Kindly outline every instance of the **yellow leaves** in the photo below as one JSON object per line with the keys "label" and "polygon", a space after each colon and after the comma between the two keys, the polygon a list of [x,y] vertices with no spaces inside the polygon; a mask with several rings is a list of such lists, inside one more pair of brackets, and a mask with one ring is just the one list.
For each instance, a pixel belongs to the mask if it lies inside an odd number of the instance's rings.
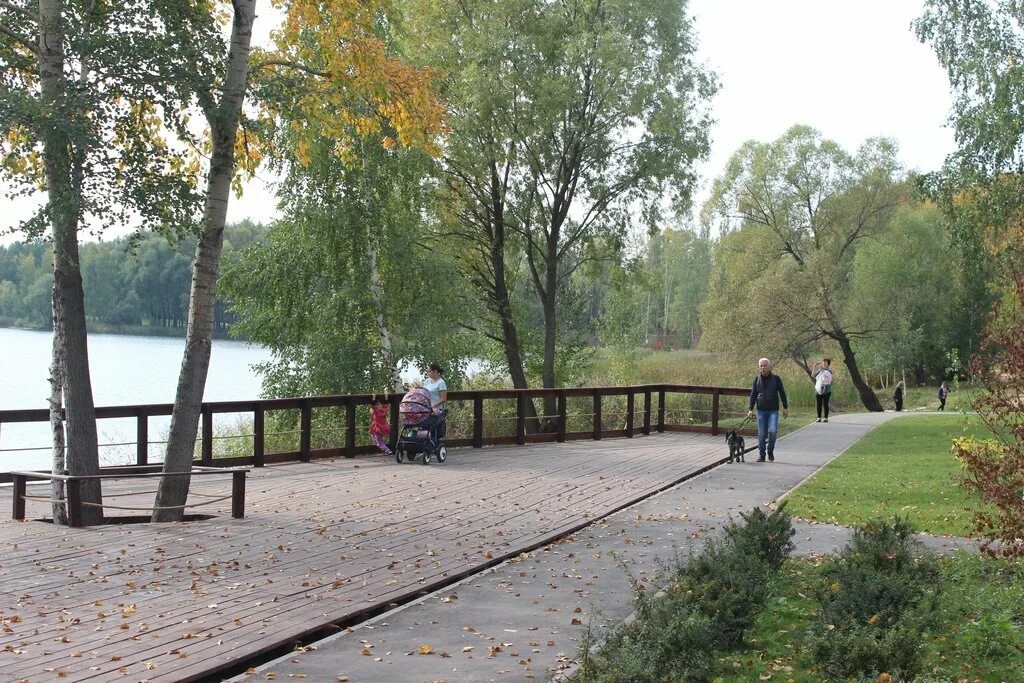
{"label": "yellow leaves", "polygon": [[291,128],[297,135],[295,158],[301,165],[309,165],[318,140],[327,143],[323,148],[345,164],[356,160],[356,139],[380,136],[385,150],[399,145],[419,148],[435,155],[439,149],[434,139],[443,133],[443,107],[431,88],[436,73],[415,68],[390,55],[380,29],[382,16],[389,6],[380,0],[294,0],[284,5],[287,12],[282,28],[273,35],[277,51],[268,59],[291,65],[271,67],[305,80],[288,102],[266,103],[271,115],[303,122]]}

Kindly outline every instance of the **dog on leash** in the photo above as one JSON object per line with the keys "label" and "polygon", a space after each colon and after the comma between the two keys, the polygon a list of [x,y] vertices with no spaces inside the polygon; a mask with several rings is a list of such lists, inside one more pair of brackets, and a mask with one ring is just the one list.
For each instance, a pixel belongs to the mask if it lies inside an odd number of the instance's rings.
{"label": "dog on leash", "polygon": [[738,433],[738,429],[727,432],[726,441],[729,448],[729,463],[740,462],[745,462],[744,449],[745,451],[745,443],[743,437]]}

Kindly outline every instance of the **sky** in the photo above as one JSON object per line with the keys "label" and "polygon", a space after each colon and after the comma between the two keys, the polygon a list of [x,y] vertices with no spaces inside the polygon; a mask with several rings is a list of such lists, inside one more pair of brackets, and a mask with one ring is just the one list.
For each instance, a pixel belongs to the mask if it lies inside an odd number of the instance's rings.
{"label": "sky", "polygon": [[[721,87],[711,106],[714,118],[710,158],[699,166],[701,180],[694,199],[696,207],[707,198],[714,178],[721,173],[733,152],[746,140],[771,141],[797,123],[811,125],[852,152],[868,137],[885,136],[896,140],[906,169],[936,170],[954,147],[952,130],[945,126],[952,102],[947,78],[929,46],[919,43],[909,24],[922,12],[922,0],[861,0],[855,3],[829,0],[689,0],[700,44],[699,58],[716,73]],[[273,191],[273,176],[264,170],[247,186],[243,199],[231,198],[228,214],[229,223],[246,218],[266,222],[278,216]],[[28,203],[20,202],[0,213],[0,231],[27,213]],[[278,16],[270,12],[256,19],[257,42],[264,43]]]}

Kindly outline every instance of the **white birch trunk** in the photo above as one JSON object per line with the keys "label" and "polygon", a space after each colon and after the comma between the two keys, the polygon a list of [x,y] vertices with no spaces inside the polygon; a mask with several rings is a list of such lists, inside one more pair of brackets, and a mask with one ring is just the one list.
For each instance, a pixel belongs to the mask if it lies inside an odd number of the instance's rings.
{"label": "white birch trunk", "polygon": [[[233,0],[234,14],[224,82],[219,103],[212,111],[206,112],[213,145],[208,179],[202,231],[193,264],[186,346],[178,381],[163,472],[186,472],[191,469],[211,352],[213,319],[216,288],[231,181],[235,170],[234,147],[247,88],[252,31],[255,16],[256,0]],[[153,522],[178,521],[182,519],[190,485],[190,476],[163,477],[158,488],[153,516]]]}

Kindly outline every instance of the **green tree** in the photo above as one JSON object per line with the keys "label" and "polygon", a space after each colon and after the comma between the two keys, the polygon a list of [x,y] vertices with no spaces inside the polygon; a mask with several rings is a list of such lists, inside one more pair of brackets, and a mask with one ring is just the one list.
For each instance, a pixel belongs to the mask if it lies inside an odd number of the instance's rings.
{"label": "green tree", "polygon": [[589,249],[595,239],[613,243],[639,215],[650,225],[667,197],[685,206],[694,181],[693,162],[706,154],[708,121],[704,105],[715,89],[713,80],[694,60],[695,38],[686,3],[661,1],[642,5],[618,0],[558,1],[553,3],[427,0],[416,3],[412,23],[419,59],[446,72],[443,94],[452,109],[450,139],[444,150],[447,200],[443,233],[471,245],[463,266],[494,317],[493,336],[501,340],[514,386],[527,387],[522,339],[512,295],[518,282],[520,257],[542,314],[541,384],[557,386],[558,354],[576,341],[558,304],[568,292],[574,272],[589,260],[606,257],[606,249]]}
{"label": "green tree", "polygon": [[[180,113],[159,76],[165,60],[164,28],[154,21],[150,4],[45,0],[10,0],[0,4],[0,139],[4,149],[0,172],[14,183],[14,194],[32,194],[45,187],[46,202],[22,227],[32,238],[48,231],[53,247],[53,359],[51,373],[51,424],[54,436],[53,471],[69,470],[72,474],[96,474],[99,462],[86,339],[85,311],[78,234],[85,226],[97,232],[107,225],[130,222],[140,216],[155,223],[188,221],[194,197],[182,170],[185,153],[166,144],[160,123],[162,115],[181,121]],[[83,484],[84,520],[92,524],[102,519],[100,484],[95,480]],[[63,508],[54,504],[54,519],[63,520]],[[53,498],[63,497],[56,482]],[[64,458],[65,425],[67,440],[67,462]]]}
{"label": "green tree", "polygon": [[867,242],[856,253],[851,273],[850,315],[860,327],[878,329],[878,333],[863,344],[866,355],[880,359],[874,370],[885,371],[905,366],[913,371],[918,382],[923,383],[930,376],[944,378],[952,321],[955,317],[957,282],[951,269],[949,237],[940,210],[934,204],[902,205],[896,212],[884,239]]}
{"label": "green tree", "polygon": [[704,208],[703,217],[726,235],[720,246],[703,318],[711,344],[741,346],[748,351],[773,347],[798,360],[809,346],[828,339],[839,346],[850,377],[867,409],[881,411],[881,404],[859,370],[853,345],[878,333],[876,327],[859,325],[850,315],[850,274],[856,253],[863,243],[882,234],[904,193],[893,143],[883,139],[869,140],[853,155],[807,126],[796,126],[772,143],[747,142],[731,159],[723,176],[715,181],[712,196]]}
{"label": "green tree", "polygon": [[[287,218],[272,225],[265,243],[252,244],[227,261],[222,284],[240,320],[233,328],[274,351],[274,359],[263,368],[266,394],[280,396],[393,390],[397,363],[412,361],[421,364],[437,359],[456,371],[466,352],[458,332],[458,320],[466,315],[459,302],[460,280],[453,264],[441,253],[424,246],[430,186],[423,182],[433,162],[420,151],[384,149],[381,144],[367,144],[361,153],[366,163],[347,165],[340,162],[325,142],[312,148],[305,164],[292,164],[280,191]],[[372,233],[374,249],[367,249]]]}

